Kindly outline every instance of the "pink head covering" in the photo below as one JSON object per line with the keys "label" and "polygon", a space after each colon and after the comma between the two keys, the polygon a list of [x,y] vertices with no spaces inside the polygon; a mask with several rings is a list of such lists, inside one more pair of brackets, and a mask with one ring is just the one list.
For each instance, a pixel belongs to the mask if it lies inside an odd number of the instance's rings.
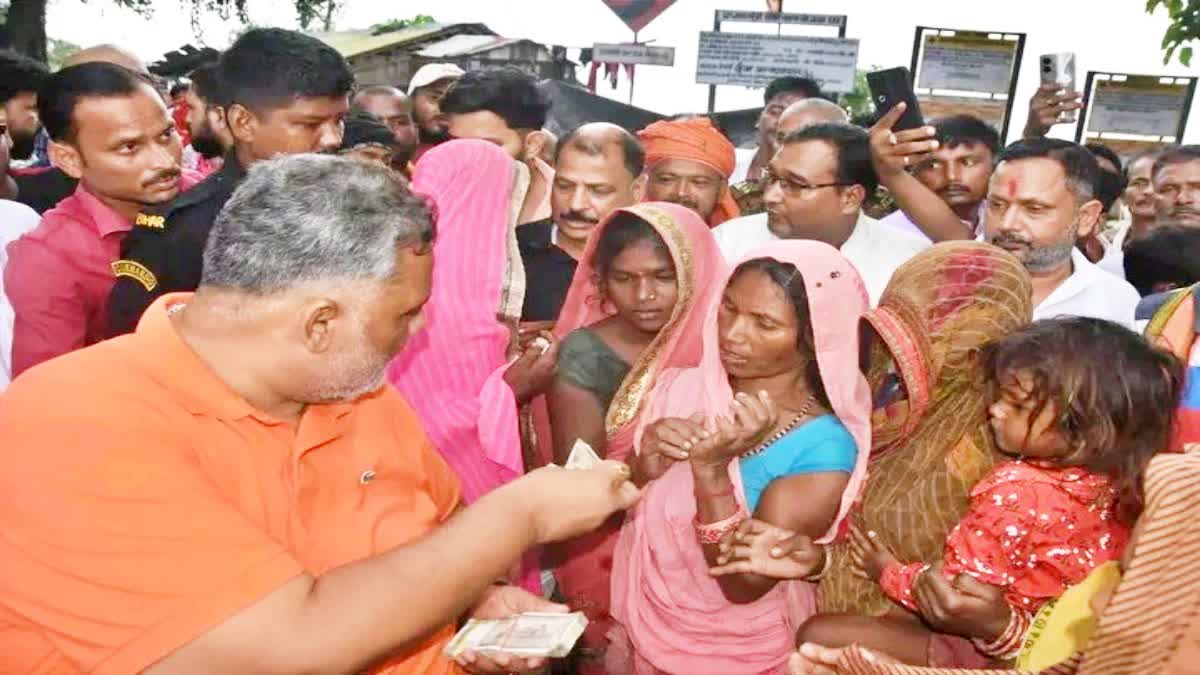
{"label": "pink head covering", "polygon": [[[645,488],[641,501],[627,519],[618,544],[613,571],[612,613],[620,626],[618,643],[626,641],[636,654],[635,662],[668,672],[763,672],[778,668],[789,658],[797,625],[815,611],[813,585],[801,581],[780,583],[755,603],[731,604],[707,571],[708,566],[694,532],[696,510],[691,473],[687,465],[678,464]],[[800,271],[808,299],[819,371],[833,411],[855,440],[860,453],[833,525],[820,541],[828,541],[835,537],[863,482],[870,445],[870,391],[859,367],[859,320],[868,307],[867,293],[858,272],[836,249],[822,242],[793,240],[777,242],[747,255],[741,262],[764,257],[792,264]],[[652,394],[650,408],[643,416],[637,440],[648,424],[664,417],[688,417],[698,412],[709,418],[728,412],[733,393],[720,360],[717,320],[719,301],[709,310],[703,334],[703,354],[699,368],[665,374]],[[744,507],[738,462],[730,462],[730,473]]]}
{"label": "pink head covering", "polygon": [[389,379],[416,411],[427,435],[462,481],[464,499],[467,503],[523,473],[516,400],[503,378],[512,331],[498,317],[502,300],[512,289],[508,287],[513,193],[517,177],[516,163],[496,145],[476,140],[455,140],[427,152],[416,166],[411,188],[436,202],[438,229],[433,246],[434,264],[431,296],[424,310],[426,323],[389,366]]}
{"label": "pink head covering", "polygon": [[[664,370],[695,367],[700,362],[702,329],[706,315],[722,288],[716,282],[727,275],[726,263],[708,227],[698,215],[686,207],[665,203],[646,203],[614,212],[595,228],[579,264],[554,331],[562,339],[576,329],[587,327],[613,315],[613,309],[604,302],[593,263],[602,234],[620,214],[630,214],[648,223],[663,240],[675,265],[678,293],[670,319],[630,369],[610,404],[605,420],[606,440],[603,452],[606,458],[623,461],[632,449],[634,433],[649,400],[650,388]],[[611,595],[609,576],[620,524],[611,521],[598,530],[559,546],[556,576],[566,602],[588,614],[589,624],[584,636],[585,648],[603,647],[612,622],[608,613]],[[539,415],[539,438],[551,438],[548,415]]]}
{"label": "pink head covering", "polygon": [[[669,369],[693,367],[699,363],[701,352],[701,333],[706,313],[721,289],[716,282],[727,274],[727,267],[708,226],[693,210],[672,203],[652,202],[618,210],[603,221],[592,234],[577,269],[555,327],[555,334],[562,339],[575,329],[588,326],[613,315],[613,311],[600,302],[601,295],[592,263],[603,231],[619,213],[629,213],[647,222],[663,239],[675,264],[679,293],[671,319],[632,369],[613,401],[627,399],[632,405],[625,407],[613,405],[606,419],[610,445],[607,453],[610,458],[623,459],[630,449],[633,431],[659,373]],[[612,448],[613,436],[625,431],[623,447]]]}

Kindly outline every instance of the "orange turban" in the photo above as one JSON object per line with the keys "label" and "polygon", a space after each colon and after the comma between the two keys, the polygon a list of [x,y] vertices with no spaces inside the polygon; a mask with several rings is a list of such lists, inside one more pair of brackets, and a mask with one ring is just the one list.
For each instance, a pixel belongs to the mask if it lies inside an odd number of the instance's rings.
{"label": "orange turban", "polygon": [[[652,166],[664,160],[677,159],[693,161],[712,168],[728,181],[735,169],[736,161],[734,145],[706,118],[699,117],[676,121],[661,121],[650,125],[637,134],[644,146],[647,167]],[[741,214],[734,198],[727,186],[723,186],[717,205],[709,219],[709,226],[714,227]]]}

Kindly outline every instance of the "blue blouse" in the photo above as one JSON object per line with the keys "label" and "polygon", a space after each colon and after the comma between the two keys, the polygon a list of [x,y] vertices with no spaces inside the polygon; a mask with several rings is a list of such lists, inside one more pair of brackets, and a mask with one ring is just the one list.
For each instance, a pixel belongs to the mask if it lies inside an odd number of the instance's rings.
{"label": "blue blouse", "polygon": [[761,496],[771,482],[779,478],[801,474],[828,472],[840,472],[851,473],[855,465],[858,451],[854,438],[834,414],[827,414],[808,421],[796,428],[761,452],[739,460],[739,466],[749,509],[754,512]]}

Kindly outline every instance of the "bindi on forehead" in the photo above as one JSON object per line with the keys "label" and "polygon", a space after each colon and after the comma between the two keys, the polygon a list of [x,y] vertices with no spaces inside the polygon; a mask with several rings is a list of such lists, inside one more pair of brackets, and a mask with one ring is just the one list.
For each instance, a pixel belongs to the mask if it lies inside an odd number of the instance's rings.
{"label": "bindi on forehead", "polygon": [[1010,200],[1015,198],[1020,188],[1020,184],[1017,178],[1009,178],[1005,184],[1005,194]]}

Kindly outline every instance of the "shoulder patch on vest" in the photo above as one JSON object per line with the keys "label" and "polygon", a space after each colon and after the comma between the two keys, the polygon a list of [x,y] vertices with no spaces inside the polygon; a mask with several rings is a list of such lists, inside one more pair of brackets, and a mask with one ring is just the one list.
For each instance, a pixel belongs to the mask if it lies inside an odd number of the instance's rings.
{"label": "shoulder patch on vest", "polygon": [[111,265],[112,271],[117,278],[124,277],[133,279],[137,281],[144,287],[147,292],[153,291],[158,284],[157,278],[151,271],[141,264],[137,262],[129,260],[116,260]]}

